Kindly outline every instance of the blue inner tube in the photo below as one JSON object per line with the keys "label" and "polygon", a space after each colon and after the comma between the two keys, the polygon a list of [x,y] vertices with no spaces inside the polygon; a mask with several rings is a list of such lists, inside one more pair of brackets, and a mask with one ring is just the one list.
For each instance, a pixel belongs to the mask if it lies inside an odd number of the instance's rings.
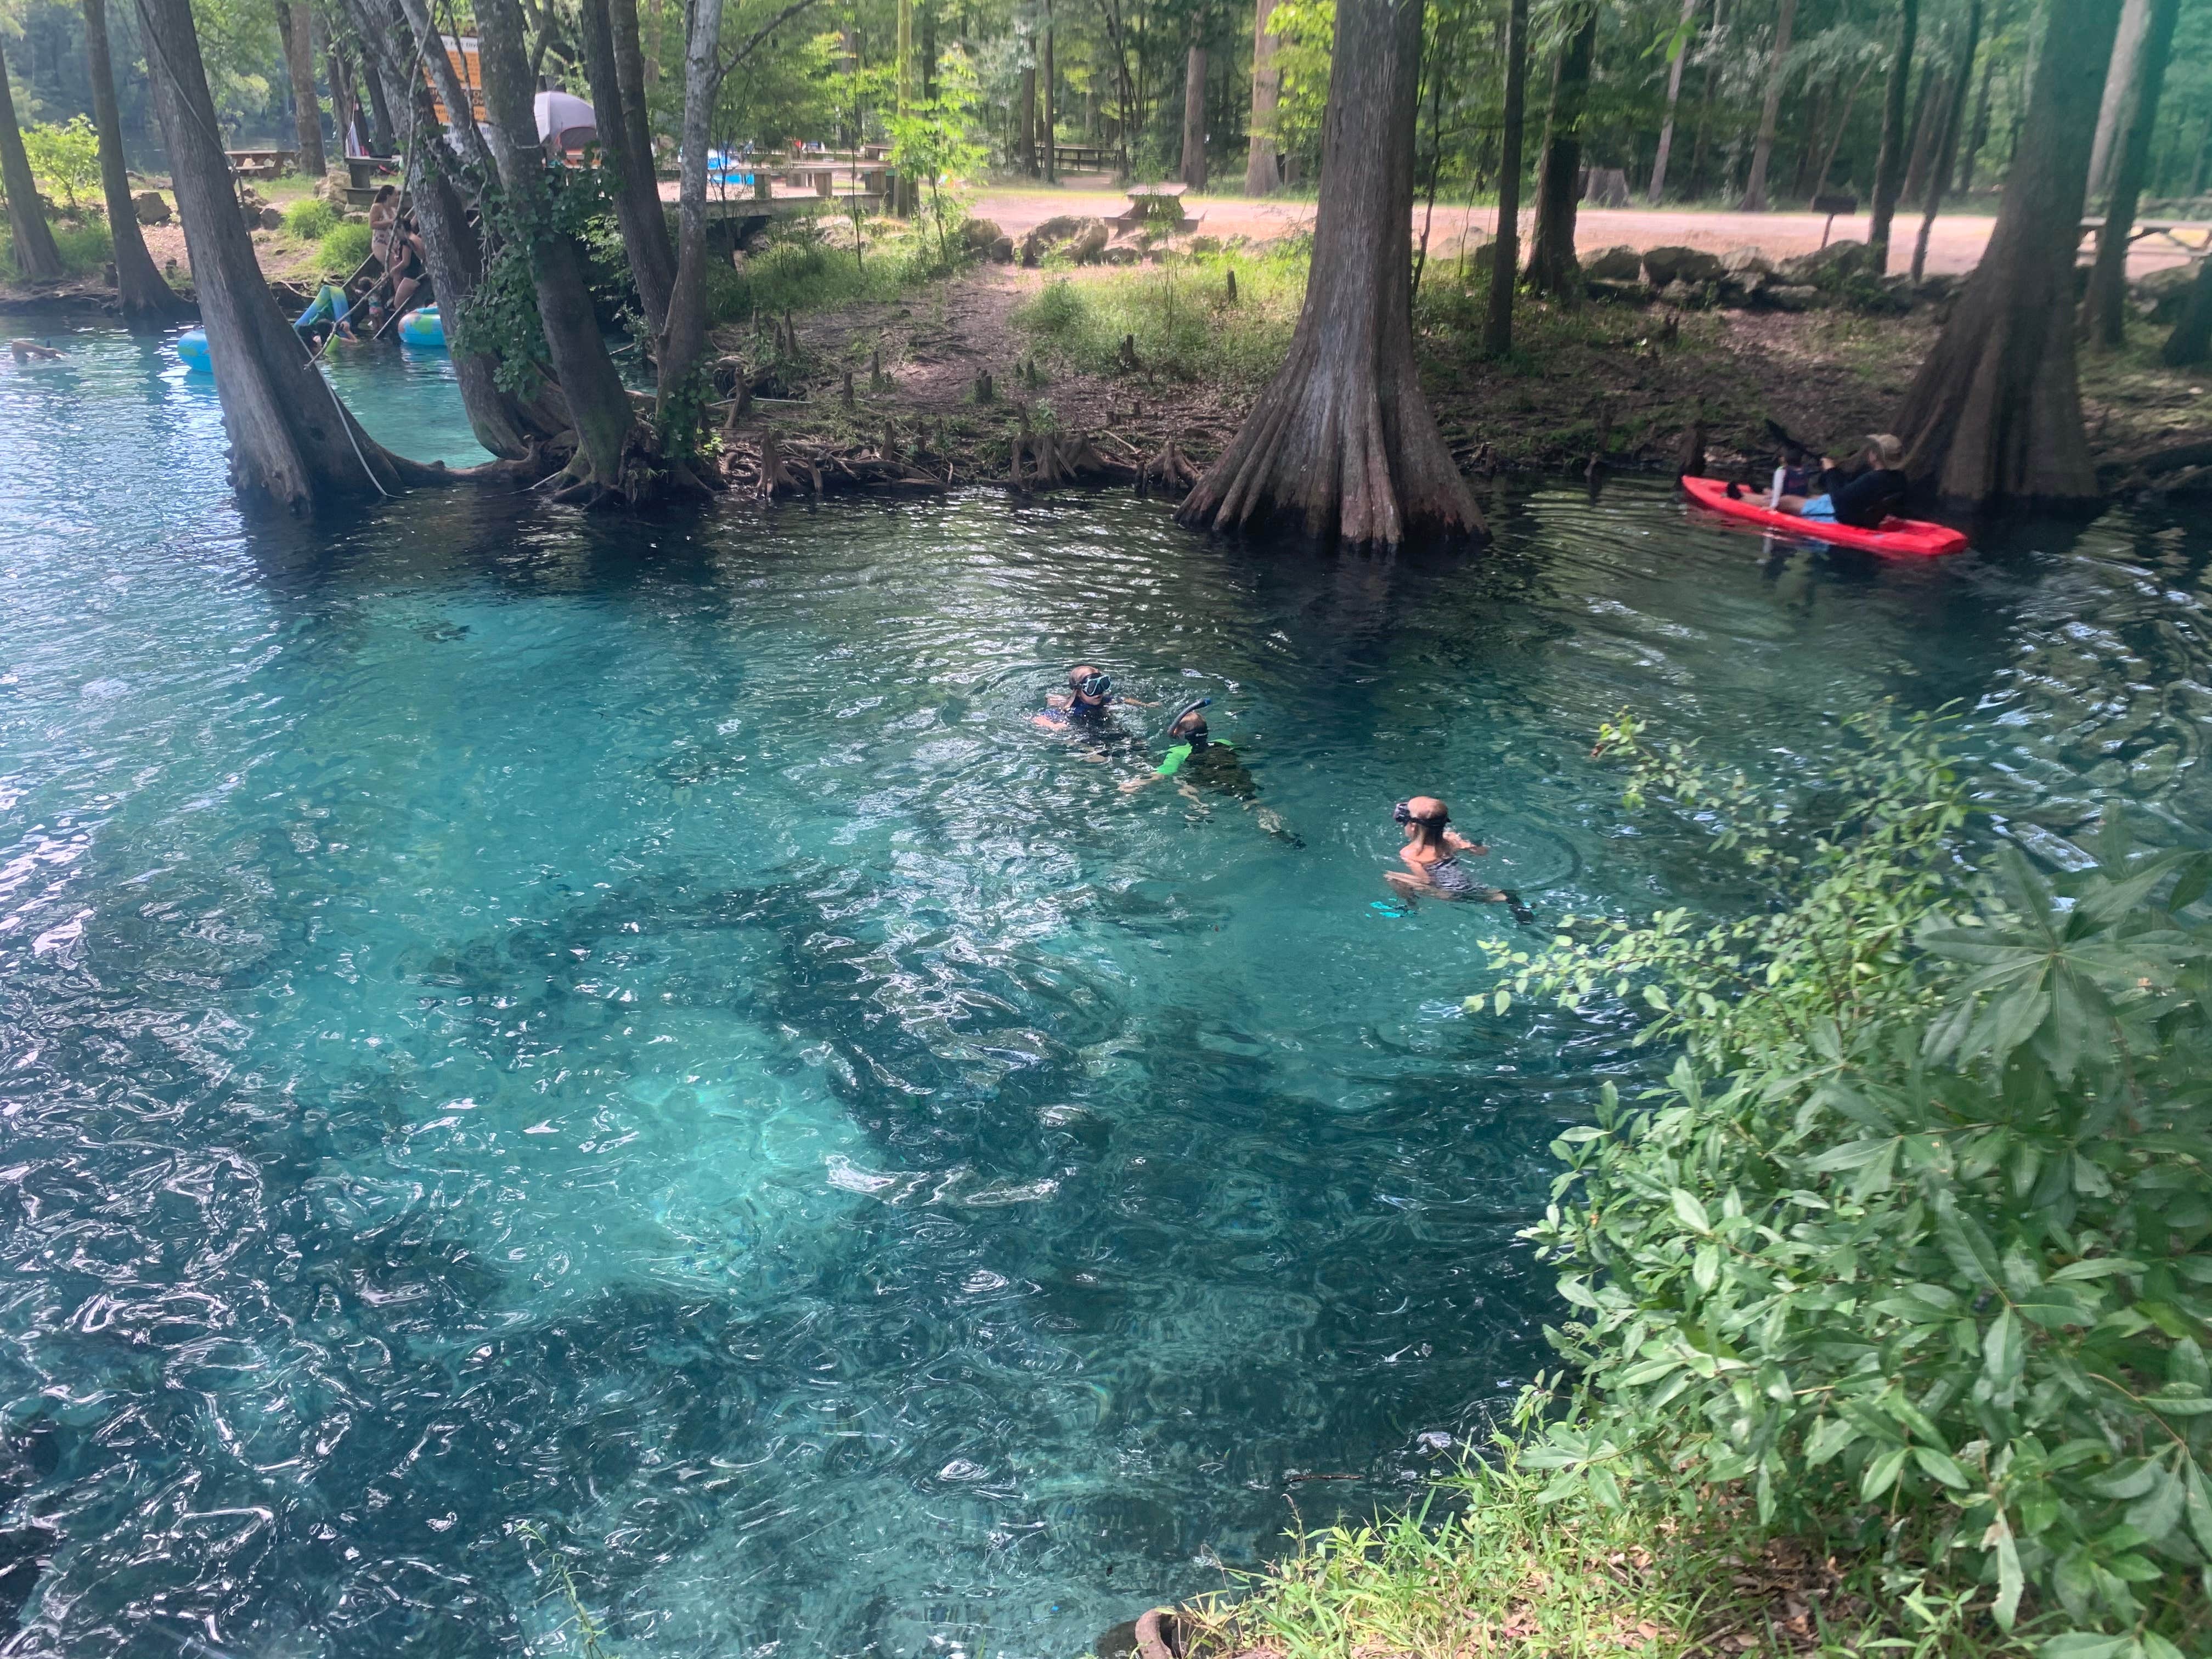
{"label": "blue inner tube", "polygon": [[211,374],[212,368],[205,330],[194,328],[182,334],[176,342],[177,355],[189,371]]}
{"label": "blue inner tube", "polygon": [[397,325],[397,331],[401,340],[407,344],[428,347],[444,347],[447,342],[437,306],[429,306],[409,312],[400,318]]}

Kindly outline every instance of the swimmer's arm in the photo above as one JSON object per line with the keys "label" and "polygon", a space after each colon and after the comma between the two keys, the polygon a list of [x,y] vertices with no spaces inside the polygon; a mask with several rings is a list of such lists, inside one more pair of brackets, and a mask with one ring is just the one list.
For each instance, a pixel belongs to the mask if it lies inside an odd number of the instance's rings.
{"label": "swimmer's arm", "polygon": [[1448,828],[1443,834],[1448,847],[1455,852],[1464,852],[1477,855],[1486,855],[1489,850],[1486,844],[1468,840],[1456,830]]}

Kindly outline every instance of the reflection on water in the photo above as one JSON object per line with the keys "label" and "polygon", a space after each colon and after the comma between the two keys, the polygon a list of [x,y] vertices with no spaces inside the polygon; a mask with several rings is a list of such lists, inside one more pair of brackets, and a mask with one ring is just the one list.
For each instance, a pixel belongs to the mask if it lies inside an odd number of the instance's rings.
{"label": "reflection on water", "polygon": [[[1633,704],[1729,759],[1789,776],[1869,702],[1960,703],[2003,828],[2051,857],[2109,799],[2141,800],[2179,839],[2200,835],[2205,538],[2116,519],[1925,566],[1774,552],[1641,484],[1500,500],[1498,550],[1471,562],[1330,561],[1207,544],[1121,495],[593,520],[453,491],[327,525],[242,526],[222,494],[215,403],[127,336],[83,335],[70,365],[0,377],[0,1143],[5,1203],[0,1569],[17,1653],[483,1654],[558,1650],[562,1617],[512,1528],[531,1520],[559,1541],[623,1654],[1076,1652],[1101,1628],[1274,1547],[1291,1471],[1358,1475],[1297,1488],[1309,1522],[1402,1493],[1540,1364],[1545,1280],[1511,1237],[1548,1191],[1547,1143],[1603,1074],[1640,1063],[1602,1027],[1465,1018],[1495,909],[1377,911],[1396,798],[1437,790],[1539,911],[1724,902],[1686,836],[1625,821],[1586,749],[1598,719]],[[1141,709],[1107,743],[1062,741],[1025,724],[1042,688],[1085,657],[1158,703],[1201,695],[1304,848],[1266,836],[1237,800],[1115,788],[1158,744]],[[341,368],[371,430],[410,453],[462,458],[450,390],[400,384],[392,366]]]}

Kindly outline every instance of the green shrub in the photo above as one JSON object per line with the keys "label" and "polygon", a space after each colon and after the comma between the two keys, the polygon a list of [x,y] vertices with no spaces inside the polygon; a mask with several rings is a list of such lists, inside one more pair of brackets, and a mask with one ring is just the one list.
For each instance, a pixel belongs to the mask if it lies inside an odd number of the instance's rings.
{"label": "green shrub", "polygon": [[294,237],[303,242],[321,240],[340,222],[337,215],[326,202],[309,196],[295,202],[284,213],[286,228]]}
{"label": "green shrub", "polygon": [[334,224],[321,238],[319,254],[323,270],[349,276],[370,255],[371,234],[367,224],[342,222]]}
{"label": "green shrub", "polygon": [[[97,270],[112,258],[112,240],[104,219],[89,219],[78,224],[65,221],[52,223],[51,229],[66,272],[80,276]],[[12,241],[3,216],[0,216],[0,272],[13,279],[21,275],[14,259]]]}
{"label": "green shrub", "polygon": [[1701,768],[1682,747],[1656,750],[1626,716],[1600,742],[1632,764],[1630,801],[1668,805],[1769,896],[1749,919],[1700,927],[1678,909],[1640,925],[1574,923],[1534,956],[1499,948],[1500,983],[1471,1005],[1504,1012],[1517,994],[1583,1006],[1610,998],[1657,1012],[1649,1034],[1683,1046],[1666,1086],[1632,1106],[1608,1087],[1597,1123],[1568,1131],[1554,1149],[1568,1167],[1535,1240],[1577,1316],[1554,1339],[1580,1369],[1573,1399],[1521,1462],[1557,1472],[1548,1495],[1706,1507],[1714,1487],[1741,1492],[1761,1523],[1885,1558],[1896,1595],[1964,1606],[2004,1632],[2036,1633],[2047,1659],[2168,1659],[2203,1649],[2209,1614],[2201,1574],[2212,1557],[2212,930],[2185,914],[2212,882],[2212,854],[2136,852],[2118,815],[2106,820],[2090,869],[2046,878],[2008,845],[1976,876],[1954,843],[1966,799],[1931,725],[1860,721],[1861,752],[1834,768],[1809,808]]}
{"label": "green shrub", "polygon": [[21,131],[22,143],[39,188],[50,196],[58,194],[68,209],[73,211],[80,206],[80,198],[96,196],[100,185],[97,134],[89,118],[79,114],[65,123],[33,125]]}
{"label": "green shrub", "polygon": [[[1179,380],[1217,380],[1254,386],[1271,374],[1286,349],[1303,301],[1307,260],[1303,247],[1257,253],[1228,252],[1181,258],[1160,266],[1118,269],[1048,283],[1038,296],[1016,313],[1015,321],[1071,368],[1110,373],[1121,363],[1123,337],[1132,337],[1141,369]],[[1237,295],[1233,304],[1227,296],[1232,275]]]}

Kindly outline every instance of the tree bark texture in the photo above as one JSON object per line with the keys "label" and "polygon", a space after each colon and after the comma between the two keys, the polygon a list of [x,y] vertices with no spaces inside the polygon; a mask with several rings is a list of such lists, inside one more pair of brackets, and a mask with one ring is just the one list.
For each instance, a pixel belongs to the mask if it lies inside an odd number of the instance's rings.
{"label": "tree bark texture", "polygon": [[2074,307],[2075,250],[2100,88],[2080,66],[2107,60],[2118,22],[2120,0],[2051,0],[2047,33],[1997,220],[1981,261],[1906,397],[1895,426],[1907,447],[1906,471],[1950,504],[1973,507],[2001,501],[2064,503],[2095,499],[2098,488],[2080,408],[2075,349]]}
{"label": "tree bark texture", "polygon": [[704,274],[707,258],[707,150],[719,76],[715,74],[724,0],[690,0],[684,76],[685,91],[680,149],[678,266],[658,360],[658,412],[665,435],[689,406],[695,415],[699,398],[699,365],[705,349]]}
{"label": "tree bark texture", "polygon": [[1581,164],[1580,135],[1593,58],[1597,23],[1597,6],[1586,3],[1557,59],[1536,190],[1536,214],[1528,276],[1530,285],[1539,291],[1563,297],[1579,295],[1581,278],[1575,243]]}
{"label": "tree bark texture", "polygon": [[1993,50],[1984,63],[1978,95],[1975,117],[1961,161],[1956,187],[1957,193],[1963,198],[1970,194],[1973,188],[1977,162],[1988,133],[1993,83],[1998,54]]}
{"label": "tree bark texture", "polygon": [[1918,0],[1901,0],[1899,33],[1885,95],[1883,118],[1869,227],[1869,252],[1874,270],[1886,272],[1893,216],[1905,164],[1906,123],[1911,66],[1917,42]]}
{"label": "tree bark texture", "polygon": [[1185,81],[1180,177],[1190,191],[1204,191],[1207,179],[1205,93],[1207,68],[1207,49],[1201,44],[1192,44],[1188,50]]}
{"label": "tree bark texture", "polygon": [[1528,55],[1528,0],[1509,0],[1505,39],[1497,221],[1485,322],[1484,350],[1492,357],[1503,357],[1511,349],[1514,294],[1519,279],[1518,222],[1523,161],[1523,135]]}
{"label": "tree bark texture", "polygon": [[324,152],[312,40],[312,14],[308,0],[279,0],[276,9],[292,94],[298,155],[298,171],[304,176],[320,179],[327,170]]}
{"label": "tree bark texture", "polygon": [[2119,26],[2104,81],[2096,131],[2092,148],[2087,191],[2093,200],[2107,190],[2117,156],[2118,142],[2126,126],[2137,80],[2136,64],[2150,20],[2151,0],[2124,0]]}
{"label": "tree bark texture", "polygon": [[264,279],[240,214],[206,80],[189,0],[138,0],[151,73],[161,84],[155,100],[167,147],[217,392],[231,446],[231,482],[242,495],[297,511],[398,489],[404,483],[447,476],[392,455],[361,430],[313,363]]}
{"label": "tree bark texture", "polygon": [[[428,0],[399,0],[424,71],[449,118],[447,128],[466,164],[489,179],[500,175],[481,128],[472,118],[475,103],[469,88],[463,86],[429,13]],[[526,131],[535,137],[534,108]]]}
{"label": "tree bark texture", "polygon": [[1963,52],[1951,82],[1947,107],[1942,112],[1942,129],[1937,160],[1927,180],[1922,220],[1915,242],[1910,276],[1916,285],[1923,279],[1932,228],[1951,179],[1966,108],[1975,58],[1979,46],[1983,0],[1970,0]]}
{"label": "tree bark texture", "polygon": [[1280,183],[1278,143],[1273,131],[1280,88],[1280,75],[1274,64],[1276,41],[1268,27],[1277,0],[1256,0],[1254,36],[1252,93],[1248,155],[1243,189],[1247,196],[1271,195]]}
{"label": "tree bark texture", "polygon": [[1682,81],[1690,45],[1690,27],[1701,0],[1684,0],[1680,27],[1679,44],[1670,63],[1665,115],[1657,144],[1648,193],[1649,202],[1656,206],[1662,200]]}
{"label": "tree bark texture", "polygon": [[1767,78],[1767,85],[1746,191],[1741,205],[1743,211],[1765,211],[1768,208],[1767,179],[1785,75],[1797,0],[1781,0]]}
{"label": "tree bark texture", "polygon": [[384,82],[374,64],[376,52],[374,44],[363,37],[364,71],[362,77],[370,113],[370,129],[367,137],[371,155],[387,157],[397,152],[396,135],[386,100]]}
{"label": "tree bark texture", "polygon": [[1339,0],[1310,273],[1300,319],[1285,360],[1221,457],[1190,493],[1178,514],[1184,524],[1237,532],[1281,520],[1325,542],[1389,548],[1413,537],[1483,535],[1482,520],[1420,392],[1413,362],[1409,275],[1414,141],[1422,23],[1421,0]]}
{"label": "tree bark texture", "polygon": [[[647,65],[642,43],[636,0],[607,0],[607,14],[613,40],[617,70],[619,82],[627,165],[639,169],[647,180],[658,179],[647,98]],[[665,263],[672,281],[674,258],[672,245]],[[656,12],[656,51],[659,40],[659,15]],[[657,201],[657,182],[652,189]],[[665,220],[662,240],[666,243]]]}
{"label": "tree bark texture", "polygon": [[1940,139],[1940,114],[1949,81],[1937,75],[1936,64],[1930,63],[1923,70],[1917,94],[1909,163],[1900,192],[1900,200],[1908,204],[1921,198],[1933,153]]}
{"label": "tree bark texture", "polygon": [[1058,114],[1055,60],[1055,32],[1049,0],[1046,0],[1040,79],[1042,108],[1040,118],[1042,174],[1047,183],[1056,183],[1058,176],[1055,146]]}
{"label": "tree bark texture", "polygon": [[607,0],[582,0],[580,28],[587,80],[599,123],[599,143],[605,163],[613,173],[616,215],[648,334],[657,337],[665,325],[671,294],[676,280],[676,255],[670,240],[649,148],[641,155],[631,135],[627,88],[619,68],[620,53]]}
{"label": "tree bark texture", "polygon": [[1018,169],[1024,174],[1034,175],[1037,171],[1036,154],[1036,69],[1030,65],[1020,71],[1018,83],[1015,143],[1015,160]]}
{"label": "tree bark texture", "polygon": [[189,307],[167,283],[146,249],[130,190],[112,73],[105,0],[83,0],[88,71],[99,144],[102,190],[112,239],[119,307],[127,322],[162,325],[188,313]]}
{"label": "tree bark texture", "polygon": [[57,280],[65,274],[21,140],[7,78],[4,58],[0,58],[0,185],[5,188],[15,265],[22,277],[33,281]]}
{"label": "tree bark texture", "polygon": [[2116,349],[2123,343],[2127,283],[2126,257],[2137,206],[2148,177],[2159,106],[2178,21],[2179,0],[2153,0],[2133,66],[2135,84],[2126,102],[2128,118],[2122,137],[2082,313],[2084,330],[2092,343],[2105,349]]}
{"label": "tree bark texture", "polygon": [[477,0],[481,57],[493,155],[505,192],[511,231],[521,242],[529,262],[543,330],[557,380],[577,433],[579,479],[615,490],[622,488],[622,461],[633,422],[629,399],[599,328],[585,277],[583,259],[572,238],[555,223],[552,185],[535,133],[534,94],[524,49],[523,27],[517,0]]}
{"label": "tree bark texture", "polygon": [[327,83],[332,97],[332,113],[340,158],[347,155],[357,129],[356,111],[342,50],[334,40],[326,41],[325,63]]}

